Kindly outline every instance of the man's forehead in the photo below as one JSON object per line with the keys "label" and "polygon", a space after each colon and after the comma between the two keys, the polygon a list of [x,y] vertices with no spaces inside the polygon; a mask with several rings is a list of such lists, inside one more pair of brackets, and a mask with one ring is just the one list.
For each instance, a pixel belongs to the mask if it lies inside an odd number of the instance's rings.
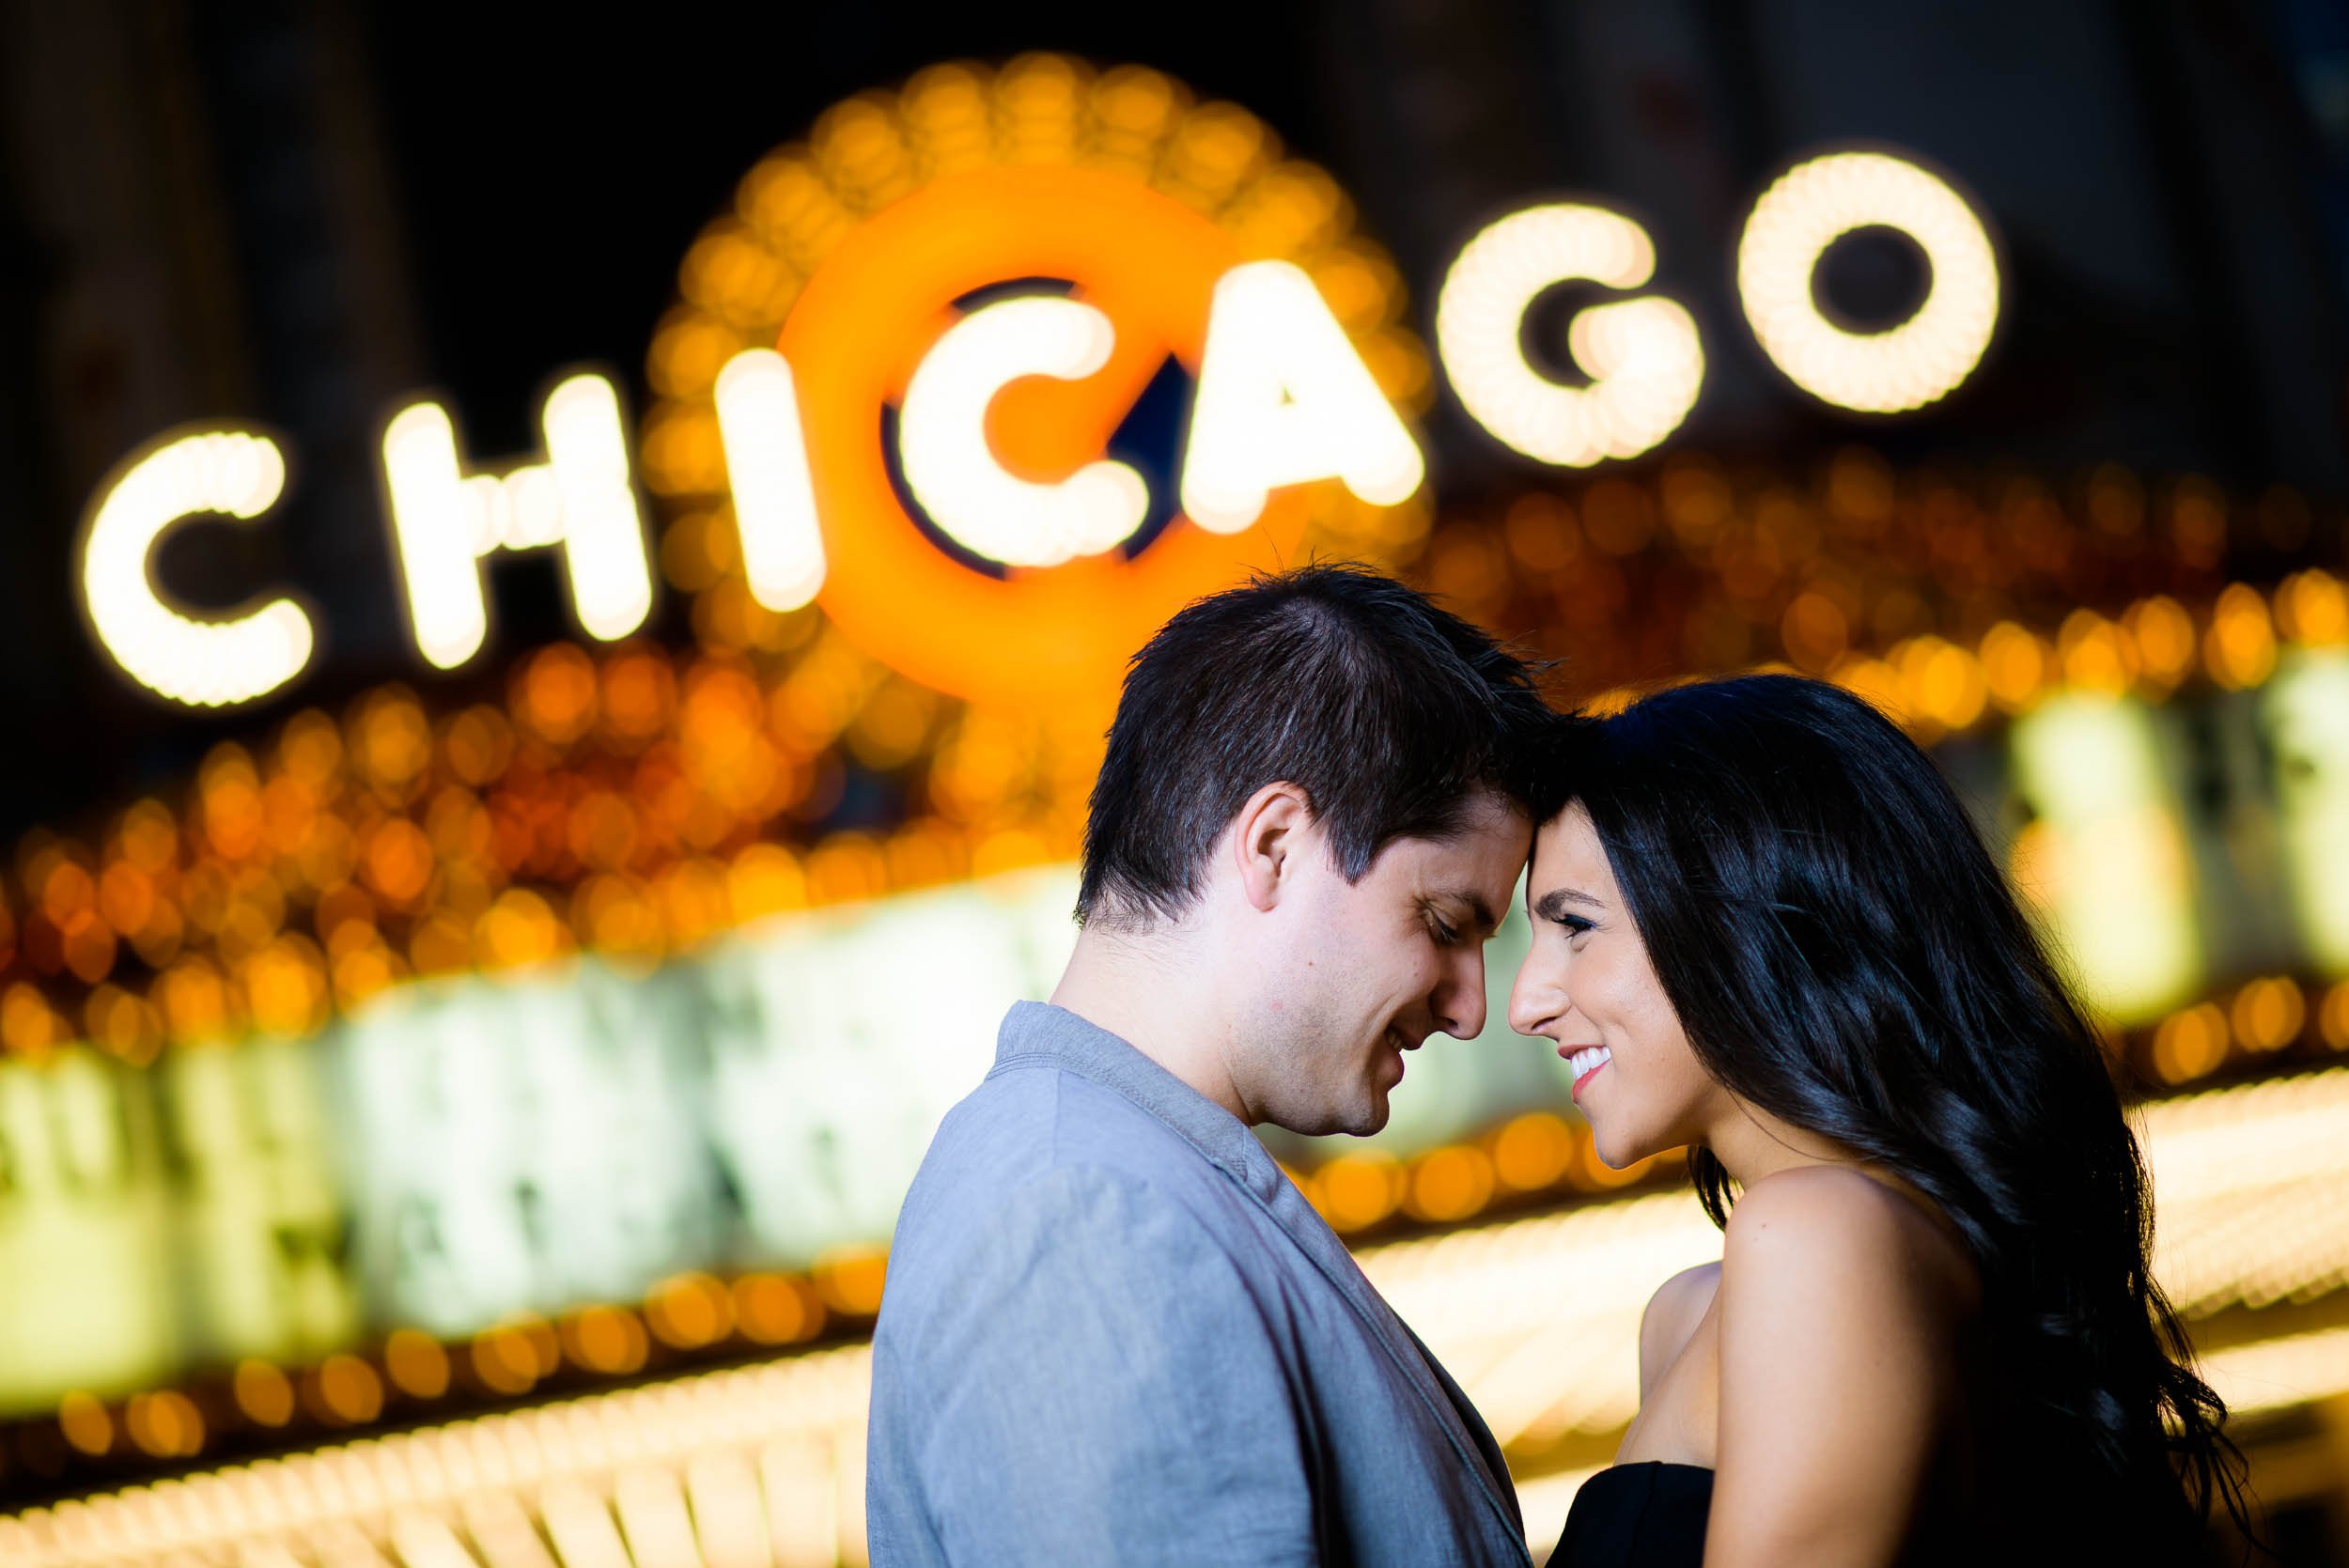
{"label": "man's forehead", "polygon": [[1448,867],[1455,874],[1500,861],[1523,862],[1530,846],[1532,831],[1526,815],[1512,809],[1476,811],[1463,817],[1450,832],[1438,836],[1406,836],[1392,840],[1388,847],[1423,867]]}
{"label": "man's forehead", "polygon": [[1398,840],[1392,846],[1414,891],[1423,896],[1450,898],[1489,910],[1506,904],[1526,862],[1530,829],[1520,816],[1470,825],[1448,837]]}

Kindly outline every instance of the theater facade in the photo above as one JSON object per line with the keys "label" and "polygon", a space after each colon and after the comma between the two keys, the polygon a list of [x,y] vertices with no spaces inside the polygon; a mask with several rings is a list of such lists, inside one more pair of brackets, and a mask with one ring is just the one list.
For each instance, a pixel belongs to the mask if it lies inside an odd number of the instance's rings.
{"label": "theater facade", "polygon": [[[1557,700],[1604,710],[1676,679],[1770,668],[1831,679],[1881,706],[1941,763],[2069,962],[2134,1093],[2159,1197],[2157,1271],[2234,1410],[2267,1504],[2349,1509],[2349,563],[2340,509],[2290,487],[1915,456],[1999,346],[2013,298],[1999,216],[1957,169],[1888,142],[1821,144],[1744,190],[1709,303],[1668,284],[1636,192],[1539,193],[1459,236],[1416,299],[1348,193],[1251,113],[1149,68],[1038,54],[939,66],[836,105],[753,167],[683,255],[641,372],[551,365],[533,452],[477,450],[462,407],[423,392],[381,411],[376,504],[412,670],[327,704],[335,627],[294,588],[227,610],[175,602],[148,567],[171,530],[266,527],[303,477],[297,439],[231,419],[159,430],[91,492],[72,569],[92,642],[164,723],[199,709],[227,727],[190,774],[24,834],[0,891],[0,1559],[29,1563],[861,1564],[865,1351],[897,1203],[939,1117],[984,1071],[1003,1008],[1048,989],[1073,939],[1074,858],[1121,662],[1172,610],[1251,572],[1315,557],[1371,561],[1554,660]],[[1674,1160],[1602,1165],[1553,1056],[1500,1025],[1419,1058],[1390,1128],[1369,1141],[1268,1138],[1283,1165],[1488,1417],[1541,1545],[1635,1410],[1638,1314],[1657,1281],[1719,1250]],[[1842,439],[1791,458],[1692,434],[1727,318],[1779,396],[1834,411]],[[1829,249],[1856,231],[1890,231],[1923,257],[1922,286],[1892,321],[1855,321],[1815,285]],[[517,551],[559,560],[573,635],[528,643],[501,633],[487,586]],[[1447,419],[1490,448],[1503,479],[1455,486],[1426,432]],[[1487,950],[1494,1018],[1528,934],[1519,909]]]}

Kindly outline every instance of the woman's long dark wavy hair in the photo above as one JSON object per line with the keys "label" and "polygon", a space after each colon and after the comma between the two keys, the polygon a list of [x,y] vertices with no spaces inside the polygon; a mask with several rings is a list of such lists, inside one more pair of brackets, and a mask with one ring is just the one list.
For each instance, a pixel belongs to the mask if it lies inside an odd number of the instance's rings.
{"label": "woman's long dark wavy hair", "polygon": [[[1786,675],[1756,675],[1669,688],[1610,718],[1562,720],[1543,819],[1577,800],[1587,810],[1657,975],[1703,1068],[1739,1098],[1900,1175],[1935,1202],[1961,1234],[1980,1272],[1998,1401],[1985,1449],[1984,1503],[2043,1541],[2041,1521],[2070,1515],[2103,1557],[2123,1519],[2166,1560],[2200,1546],[2216,1502],[2248,1534],[2238,1452],[2223,1432],[2224,1404],[2196,1373],[2185,1331],[2149,1269],[2153,1219],[2148,1174],[2099,1039],[1950,786],[1925,754],[1875,709],[1832,685]],[[1725,1225],[1734,1183],[1711,1152],[1691,1149],[1691,1173],[1709,1215]]]}

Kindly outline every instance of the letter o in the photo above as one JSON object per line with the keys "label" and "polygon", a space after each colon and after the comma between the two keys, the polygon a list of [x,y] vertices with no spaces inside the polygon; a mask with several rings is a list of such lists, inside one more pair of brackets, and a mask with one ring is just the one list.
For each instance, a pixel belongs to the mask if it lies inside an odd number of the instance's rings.
{"label": "letter o", "polygon": [[[1947,396],[1972,375],[1991,342],[1999,314],[2001,287],[1998,256],[1983,217],[1947,180],[1909,161],[1879,151],[1836,151],[1811,157],[1788,169],[1763,193],[1747,219],[1737,246],[1736,275],[1741,303],[1761,348],[1792,383],[1820,400],[1855,411],[1890,414],[1912,411]],[[1827,319],[1812,294],[1812,279],[1819,259],[1839,238],[1874,225],[1898,229],[1921,246],[1931,269],[1926,299],[1907,319],[1886,331],[1858,334]]]}

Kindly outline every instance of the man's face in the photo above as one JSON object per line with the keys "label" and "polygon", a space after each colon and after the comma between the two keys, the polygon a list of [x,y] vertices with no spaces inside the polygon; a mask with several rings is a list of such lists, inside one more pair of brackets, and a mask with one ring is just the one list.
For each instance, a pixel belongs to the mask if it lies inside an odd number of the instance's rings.
{"label": "man's face", "polygon": [[1389,1121],[1389,1094],[1405,1076],[1405,1053],[1437,1032],[1466,1039],[1480,1033],[1486,1017],[1483,947],[1504,913],[1529,852],[1531,828],[1522,815],[1498,796],[1479,793],[1451,838],[1400,838],[1384,846],[1360,882],[1348,884],[1315,834],[1264,945],[1260,1014],[1246,1038],[1233,1043],[1236,1086],[1257,1118],[1305,1134],[1377,1132]]}

